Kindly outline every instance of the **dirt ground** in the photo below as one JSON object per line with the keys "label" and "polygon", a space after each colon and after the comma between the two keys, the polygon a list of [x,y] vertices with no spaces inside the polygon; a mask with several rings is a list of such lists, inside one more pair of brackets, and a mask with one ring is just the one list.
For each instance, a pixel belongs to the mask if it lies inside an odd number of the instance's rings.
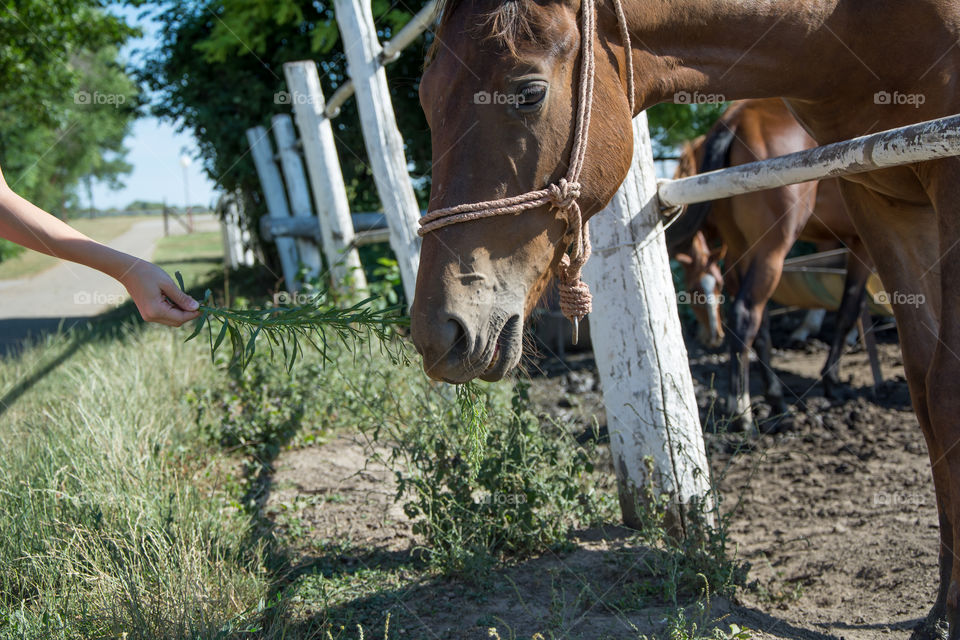
{"label": "dirt ground", "polygon": [[[866,353],[854,352],[844,358],[841,375],[852,382],[841,401],[826,400],[817,382],[827,346],[816,340],[801,349],[777,349],[773,367],[786,385],[794,419],[781,433],[751,438],[738,434],[706,434],[712,469],[730,519],[730,538],[739,558],[750,563],[749,584],[733,602],[715,599],[702,621],[719,620],[723,629],[734,623],[752,629],[754,638],[829,639],[906,638],[931,606],[936,586],[937,519],[926,449],[911,409],[894,329],[881,333],[880,355],[886,382],[872,395]],[[544,556],[497,571],[482,592],[455,582],[432,578],[401,589],[386,589],[380,606],[392,612],[391,637],[434,638],[487,638],[487,627],[496,627],[503,639],[549,631],[548,637],[591,638],[631,638],[663,631],[663,609],[631,610],[622,606],[639,587],[653,552],[630,543],[628,531],[611,527],[575,532],[571,551]],[[345,560],[369,568],[407,564],[417,541],[402,510],[393,504],[393,477],[383,466],[368,462],[363,442],[344,437],[323,446],[288,452],[279,458],[267,510],[275,517],[295,502],[306,539],[316,542],[299,550],[302,564],[331,560],[328,541],[347,541],[363,549]],[[583,425],[605,424],[598,379],[588,353],[563,362],[549,358],[540,363],[530,395],[544,412],[572,419]],[[726,388],[726,356],[691,348],[691,362],[705,425],[714,426],[716,389]],[[775,341],[783,339],[795,318],[785,317],[775,324]],[[752,381],[755,398],[762,394],[757,363]]]}

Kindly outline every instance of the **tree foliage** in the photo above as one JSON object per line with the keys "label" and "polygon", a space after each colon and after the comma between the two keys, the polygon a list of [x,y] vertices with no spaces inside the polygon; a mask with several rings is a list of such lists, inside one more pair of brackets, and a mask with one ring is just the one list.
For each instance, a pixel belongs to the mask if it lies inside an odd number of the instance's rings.
{"label": "tree foliage", "polygon": [[678,147],[684,142],[704,134],[709,130],[726,108],[727,103],[712,103],[695,105],[663,103],[648,110],[649,122],[655,155],[662,156],[670,155],[676,152]]}
{"label": "tree foliage", "polygon": [[[286,90],[282,65],[289,61],[312,59],[318,62],[323,92],[328,98],[347,79],[346,65],[332,4],[300,0],[279,0],[267,4],[256,0],[203,0],[199,2],[167,0],[150,12],[162,25],[160,50],[140,72],[140,78],[155,92],[154,113],[175,122],[196,136],[207,174],[225,190],[244,192],[253,209],[262,213],[259,184],[248,151],[245,130],[258,124],[270,128],[271,116],[291,112],[291,107],[276,97]],[[423,44],[410,47],[387,69],[397,122],[407,142],[407,153],[414,175],[426,173],[430,159],[429,135],[418,101],[417,91],[425,49]],[[348,101],[333,124],[344,177],[352,208],[357,211],[380,209],[353,99]],[[387,39],[422,7],[424,0],[416,0],[393,7],[385,0],[374,0],[374,14],[381,39]],[[146,5],[145,0],[134,0],[132,4]]]}
{"label": "tree foliage", "polygon": [[87,179],[100,179],[118,187],[120,176],[130,170],[122,144],[138,106],[138,91],[118,59],[119,47],[138,31],[105,10],[106,2],[99,0],[22,0],[0,8],[0,33],[4,35],[0,51],[0,160],[7,180],[16,190],[45,209],[60,213],[76,198],[78,190]]}

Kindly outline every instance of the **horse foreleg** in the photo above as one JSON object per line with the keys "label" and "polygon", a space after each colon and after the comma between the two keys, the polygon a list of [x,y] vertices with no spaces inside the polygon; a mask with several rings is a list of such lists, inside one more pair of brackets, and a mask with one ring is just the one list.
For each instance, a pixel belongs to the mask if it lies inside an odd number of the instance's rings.
{"label": "horse foreleg", "polygon": [[783,415],[786,411],[786,405],[784,399],[783,385],[780,379],[774,372],[772,365],[772,342],[770,326],[769,309],[765,307],[763,314],[759,331],[755,343],[755,349],[762,367],[761,371],[764,379],[766,400],[772,406],[774,415]]}
{"label": "horse foreleg", "polygon": [[844,351],[848,334],[855,325],[865,303],[866,284],[871,272],[871,266],[866,262],[864,252],[860,246],[851,247],[848,257],[844,288],[838,313],[836,326],[827,360],[821,372],[825,397],[832,399],[837,398],[841,384],[839,376],[839,363]]}

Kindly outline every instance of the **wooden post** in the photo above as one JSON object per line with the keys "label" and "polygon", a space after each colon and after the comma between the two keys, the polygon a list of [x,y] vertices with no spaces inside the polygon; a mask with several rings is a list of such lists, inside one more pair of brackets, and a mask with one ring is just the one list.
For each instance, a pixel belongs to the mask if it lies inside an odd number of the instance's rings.
{"label": "wooden post", "polygon": [[320,227],[324,253],[330,270],[333,287],[339,289],[348,283],[357,289],[365,289],[367,285],[358,252],[352,245],[354,238],[354,229],[330,120],[324,117],[325,103],[315,61],[299,61],[284,63],[284,71],[301,139]]}
{"label": "wooden post", "polygon": [[625,524],[636,527],[641,524],[636,505],[644,503],[649,491],[672,496],[667,523],[681,535],[689,528],[685,505],[706,498],[709,491],[709,475],[696,400],[677,308],[677,302],[657,206],[657,188],[646,114],[642,114],[634,120],[634,158],[631,170],[611,204],[591,221],[590,232],[594,252],[583,273],[593,292],[595,310],[590,316],[591,337],[602,384],[613,459],[618,481],[619,496]]}
{"label": "wooden post", "polygon": [[254,258],[252,250],[248,247],[249,231],[242,226],[242,211],[238,193],[224,195],[218,204],[218,211],[222,217],[227,245],[225,252],[227,266],[231,269],[235,269],[241,266],[253,266]]}
{"label": "wooden post", "polygon": [[390,229],[390,242],[398,261],[408,304],[412,304],[419,261],[420,241],[417,231],[420,212],[408,172],[403,140],[398,130],[386,79],[385,70],[380,61],[382,49],[377,37],[369,0],[334,0],[334,6],[348,64],[348,73],[353,81],[365,144],[378,191]]}
{"label": "wooden post", "polygon": [[[291,212],[294,217],[313,218],[310,194],[302,160],[296,146],[296,136],[292,119],[289,114],[278,114],[271,119],[282,171],[286,184]],[[307,278],[312,279],[319,277],[322,267],[322,259],[314,240],[305,238],[295,240],[300,260],[307,269]]]}
{"label": "wooden post", "polygon": [[[272,148],[266,129],[262,125],[247,130],[247,136],[256,168],[264,194],[270,216],[290,216],[280,172],[274,159]],[[298,258],[295,244],[293,238],[276,238],[276,244],[286,286],[289,291],[296,291],[299,287],[296,277],[298,268]]]}

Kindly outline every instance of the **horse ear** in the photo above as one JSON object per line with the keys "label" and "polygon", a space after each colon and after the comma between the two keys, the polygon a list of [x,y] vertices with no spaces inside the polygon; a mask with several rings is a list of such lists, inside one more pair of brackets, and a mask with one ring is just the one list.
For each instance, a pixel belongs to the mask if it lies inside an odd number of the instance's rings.
{"label": "horse ear", "polygon": [[691,256],[687,254],[683,253],[679,253],[674,256],[674,259],[681,264],[685,265],[689,265],[693,264],[693,260]]}

